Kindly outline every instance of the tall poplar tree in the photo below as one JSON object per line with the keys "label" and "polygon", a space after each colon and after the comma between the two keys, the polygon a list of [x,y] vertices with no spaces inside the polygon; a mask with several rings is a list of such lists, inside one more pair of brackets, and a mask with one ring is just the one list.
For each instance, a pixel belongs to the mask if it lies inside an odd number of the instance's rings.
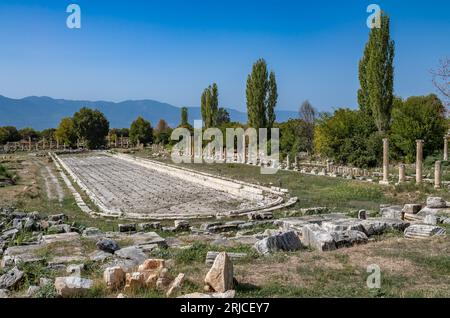
{"label": "tall poplar tree", "polygon": [[272,71],[269,76],[266,63],[264,59],[260,59],[253,65],[251,74],[248,75],[247,81],[246,94],[247,104],[248,122],[249,126],[256,129],[261,128],[271,128],[275,120],[275,114],[274,110],[277,100],[277,90],[275,74]]}
{"label": "tall poplar tree", "polygon": [[201,97],[201,109],[202,119],[206,128],[215,127],[217,123],[218,109],[219,102],[218,101],[218,88],[216,83],[214,83],[204,90]]}
{"label": "tall poplar tree", "polygon": [[373,28],[369,34],[369,38],[364,51],[364,55],[359,65],[359,72],[360,88],[358,92],[358,100],[360,109],[371,115],[377,128],[380,133],[385,133],[389,130],[393,101],[393,86],[394,70],[393,63],[395,47],[394,49],[394,42],[390,36],[390,19],[386,14],[381,14],[381,24],[380,28]]}

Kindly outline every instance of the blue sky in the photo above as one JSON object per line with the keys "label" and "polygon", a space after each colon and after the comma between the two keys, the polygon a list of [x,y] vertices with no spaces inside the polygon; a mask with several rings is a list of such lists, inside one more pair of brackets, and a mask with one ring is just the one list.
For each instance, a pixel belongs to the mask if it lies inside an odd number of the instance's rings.
{"label": "blue sky", "polygon": [[[331,110],[338,107],[356,107],[356,93],[358,88],[357,69],[369,31],[366,25],[367,5],[376,3],[391,16],[392,36],[396,43],[395,74],[395,94],[404,97],[434,92],[429,71],[438,64],[439,59],[450,55],[450,0],[415,1],[391,0],[292,1],[236,0],[211,1],[181,0],[138,1],[60,0],[0,0],[0,94],[15,98],[32,95],[71,99],[108,100],[153,99],[181,106],[198,106],[202,89],[213,82],[218,82],[221,106],[245,110],[245,81],[254,61],[262,56],[276,73],[279,89],[279,109],[296,110],[303,100],[308,99],[320,110]],[[81,6],[82,28],[77,30],[66,28],[66,8],[72,2]]]}

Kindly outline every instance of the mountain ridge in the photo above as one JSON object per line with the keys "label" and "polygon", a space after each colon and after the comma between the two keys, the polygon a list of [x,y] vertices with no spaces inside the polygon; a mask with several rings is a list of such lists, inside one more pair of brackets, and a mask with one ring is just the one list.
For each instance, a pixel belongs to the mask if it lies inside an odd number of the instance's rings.
{"label": "mountain ridge", "polygon": [[[118,102],[99,100],[95,101],[83,100],[58,99],[47,96],[29,96],[19,99],[15,99],[0,95],[0,126],[14,126],[18,128],[32,127],[33,129],[40,130],[48,128],[55,128],[63,117],[70,117],[82,107],[88,107],[97,109],[103,112],[109,121],[111,128],[118,128],[129,127],[131,123],[136,117],[141,116],[145,118],[151,122],[152,126],[156,126],[160,119],[165,119],[170,127],[175,127],[179,124],[180,118],[180,108],[171,104],[151,99],[133,100],[126,100]],[[246,112],[242,112],[235,109],[226,107],[230,115],[231,121],[244,122],[248,121]],[[283,121],[297,117],[297,113],[293,111],[277,110],[277,121]],[[195,119],[201,119],[201,114],[200,107],[188,107],[189,120],[192,124]]]}

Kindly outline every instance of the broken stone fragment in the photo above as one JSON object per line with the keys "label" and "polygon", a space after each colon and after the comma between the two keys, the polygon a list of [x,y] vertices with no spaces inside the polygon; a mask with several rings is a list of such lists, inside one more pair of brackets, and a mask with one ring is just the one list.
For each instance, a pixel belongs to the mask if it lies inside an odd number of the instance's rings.
{"label": "broken stone fragment", "polygon": [[55,234],[70,233],[71,231],[71,226],[67,224],[56,224],[58,225],[53,225],[48,228],[47,231],[48,234]]}
{"label": "broken stone fragment", "polygon": [[316,224],[310,224],[306,225],[302,228],[302,243],[306,246],[316,249],[320,251],[328,251],[337,249],[333,236],[327,231]]}
{"label": "broken stone fragment", "polygon": [[180,273],[170,285],[168,290],[166,294],[166,297],[170,297],[174,294],[173,293],[181,289],[184,282],[185,276],[185,274],[184,273]]}
{"label": "broken stone fragment", "polygon": [[98,241],[97,241],[96,245],[98,249],[109,253],[113,253],[118,250],[120,249],[120,248],[117,242],[111,239],[102,239]]}
{"label": "broken stone fragment", "polygon": [[259,241],[254,245],[255,249],[261,254],[267,254],[276,251],[280,250],[285,251],[294,251],[299,250],[302,246],[300,240],[295,232],[292,231],[270,236]]}
{"label": "broken stone fragment", "polygon": [[145,287],[145,281],[144,274],[139,272],[134,272],[132,273],[127,273],[126,276],[126,282],[124,291],[126,292],[131,291],[137,290],[142,288]]}
{"label": "broken stone fragment", "polygon": [[60,221],[64,222],[68,220],[67,216],[64,214],[57,214],[55,215],[51,215],[47,217],[48,221],[51,221],[56,222]]}
{"label": "broken stone fragment", "polygon": [[147,255],[142,251],[142,249],[137,246],[130,246],[117,250],[114,254],[117,256],[124,259],[128,259],[134,261],[137,265],[142,263],[147,259]]}
{"label": "broken stone fragment", "polygon": [[445,200],[444,200],[440,197],[428,197],[426,202],[426,206],[429,208],[446,208],[447,205]]}
{"label": "broken stone fragment", "polygon": [[380,213],[382,217],[382,218],[397,219],[402,219],[403,214],[402,213],[403,207],[399,206],[388,206],[390,207],[386,207],[380,208]]}
{"label": "broken stone fragment", "polygon": [[97,228],[93,227],[89,227],[85,229],[84,229],[82,233],[82,236],[86,237],[87,236],[96,236],[101,235],[104,233]]}
{"label": "broken stone fragment", "polygon": [[31,298],[35,297],[35,295],[39,292],[40,288],[39,286],[29,286],[29,287],[26,292],[24,297]]}
{"label": "broken stone fragment", "polygon": [[132,223],[128,224],[119,224],[118,227],[119,232],[125,233],[134,232],[136,231],[136,224]]}
{"label": "broken stone fragment", "polygon": [[[208,265],[212,265],[219,254],[221,252],[208,251],[206,257],[205,264]],[[232,260],[230,261],[236,261],[241,259],[247,257],[247,254],[245,253],[227,253],[228,257]]]}
{"label": "broken stone fragment", "polygon": [[433,236],[437,236],[444,235],[446,234],[446,230],[438,226],[428,225],[415,224],[410,226],[404,231],[404,236],[407,238],[427,238]]}
{"label": "broken stone fragment", "polygon": [[79,275],[84,268],[86,266],[83,264],[72,264],[68,266],[67,265],[66,271],[67,273],[72,275],[75,276]]}
{"label": "broken stone fragment", "polygon": [[358,213],[358,219],[363,220],[367,219],[367,214],[366,210],[359,210]]}
{"label": "broken stone fragment", "polygon": [[405,204],[402,210],[404,212],[410,214],[417,214],[422,208],[423,207],[419,204]]}
{"label": "broken stone fragment", "polygon": [[177,231],[188,231],[190,228],[189,222],[185,220],[175,220],[174,223],[174,230]]}
{"label": "broken stone fragment", "polygon": [[122,268],[118,266],[114,266],[116,267],[112,267],[106,268],[103,274],[103,278],[105,283],[106,283],[108,289],[112,290],[116,290],[121,288],[124,286],[125,280],[126,275]]}
{"label": "broken stone fragment", "polygon": [[54,285],[55,289],[58,295],[64,298],[75,297],[80,297],[85,296],[88,291],[93,287],[93,281],[89,279],[82,278],[74,276],[70,276],[68,277],[56,277]]}
{"label": "broken stone fragment", "polygon": [[248,219],[251,220],[266,220],[273,219],[273,213],[271,212],[253,212],[248,214]]}
{"label": "broken stone fragment", "polygon": [[220,252],[216,258],[211,268],[207,274],[205,278],[205,283],[212,288],[215,292],[224,292],[233,289],[233,265],[231,261],[226,252]]}
{"label": "broken stone fragment", "polygon": [[24,275],[25,274],[16,267],[15,267],[10,270],[0,277],[0,289],[10,289],[14,288],[19,284],[22,279]]}
{"label": "broken stone fragment", "polygon": [[332,232],[331,234],[333,238],[337,248],[347,247],[351,247],[358,244],[364,244],[368,242],[368,238],[365,233],[364,233],[360,231],[352,230],[348,230],[346,231],[342,231]]}
{"label": "broken stone fragment", "polygon": [[161,229],[161,223],[159,222],[152,222],[150,223],[139,223],[138,226],[139,230],[144,231],[159,229]]}

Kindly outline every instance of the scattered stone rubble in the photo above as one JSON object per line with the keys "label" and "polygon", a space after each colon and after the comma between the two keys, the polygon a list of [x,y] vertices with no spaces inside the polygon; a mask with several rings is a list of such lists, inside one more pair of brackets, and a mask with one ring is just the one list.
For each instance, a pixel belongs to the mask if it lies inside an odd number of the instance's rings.
{"label": "scattered stone rubble", "polygon": [[[44,281],[38,286],[31,286],[23,297],[34,297],[42,286],[52,284],[60,297],[86,296],[94,284],[92,280],[80,277],[84,267],[84,261],[89,259],[100,264],[104,271],[103,278],[106,287],[112,291],[123,292],[123,297],[137,289],[146,288],[154,288],[164,292],[167,298],[179,294],[186,279],[185,274],[179,273],[175,278],[169,274],[167,260],[150,258],[150,252],[168,247],[190,248],[176,237],[163,238],[154,232],[141,232],[156,229],[163,231],[176,232],[185,237],[200,241],[205,240],[216,246],[233,246],[237,244],[251,245],[259,254],[264,255],[278,251],[296,251],[307,247],[323,251],[328,251],[368,243],[371,237],[391,231],[403,231],[406,239],[422,239],[446,234],[445,229],[438,225],[449,222],[450,205],[439,197],[430,197],[424,206],[417,204],[407,204],[403,206],[380,206],[380,217],[368,217],[365,211],[358,211],[358,218],[353,218],[341,213],[325,213],[309,215],[309,210],[297,216],[274,219],[273,213],[257,212],[248,214],[248,220],[219,221],[203,223],[198,229],[185,220],[175,220],[174,226],[163,226],[158,222],[122,224],[119,228],[119,232],[103,232],[96,228],[87,228],[74,224],[69,224],[68,219],[63,213],[44,217],[35,212],[25,213],[9,208],[0,209],[0,236],[1,266],[8,269],[0,278],[0,297],[8,297],[10,291],[16,289],[24,279],[24,274],[20,269],[23,263],[43,262],[51,269],[64,269],[69,275],[55,278],[55,281]],[[209,251],[204,262],[211,267],[204,280],[206,293],[196,293],[182,296],[204,298],[234,297],[234,284],[233,262],[246,258],[248,253],[230,253]],[[94,241],[98,249],[89,255],[82,255],[81,237]],[[28,233],[29,239],[16,246],[10,245],[20,233]],[[54,255],[49,259],[44,259],[39,250],[50,245]],[[70,246],[59,251],[57,246],[51,245],[57,242],[64,242]],[[116,242],[130,240],[131,246],[122,247]],[[271,226],[259,232],[255,233],[258,226]],[[55,233],[53,227],[62,229]],[[324,208],[316,208],[317,212]]]}

